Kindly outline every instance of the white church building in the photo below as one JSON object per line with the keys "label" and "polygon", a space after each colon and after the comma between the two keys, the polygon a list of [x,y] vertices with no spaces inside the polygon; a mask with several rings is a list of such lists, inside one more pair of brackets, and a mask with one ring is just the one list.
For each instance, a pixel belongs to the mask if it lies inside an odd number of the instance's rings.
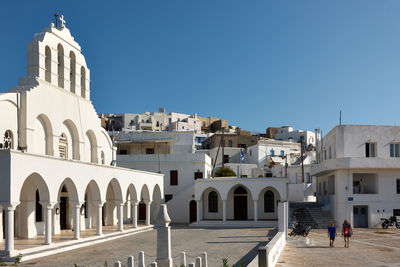
{"label": "white church building", "polygon": [[0,249],[0,254],[15,255],[14,238],[26,239],[41,235],[45,236],[45,244],[52,244],[52,236],[59,234],[61,230],[74,231],[73,238],[79,240],[81,231],[94,227],[98,236],[102,235],[102,226],[117,225],[118,232],[124,230],[124,218],[136,227],[141,214],[144,224],[149,225],[153,222],[160,203],[163,199],[163,175],[143,171],[114,167],[115,150],[108,134],[100,125],[100,120],[90,99],[90,73],[80,47],[71,35],[63,20],[60,27],[50,26],[34,36],[32,41],[28,44],[27,59],[27,76],[20,79],[19,84],[8,92],[0,94],[0,111],[2,118],[0,125],[0,243],[5,247]]}

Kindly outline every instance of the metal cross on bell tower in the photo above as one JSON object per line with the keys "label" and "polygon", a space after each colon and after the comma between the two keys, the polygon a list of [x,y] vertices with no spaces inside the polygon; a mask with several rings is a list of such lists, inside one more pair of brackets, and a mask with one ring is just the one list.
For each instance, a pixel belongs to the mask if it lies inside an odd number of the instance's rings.
{"label": "metal cross on bell tower", "polygon": [[62,14],[60,17],[61,26],[60,24],[61,27],[65,27],[65,24],[66,20],[65,22],[64,17]]}

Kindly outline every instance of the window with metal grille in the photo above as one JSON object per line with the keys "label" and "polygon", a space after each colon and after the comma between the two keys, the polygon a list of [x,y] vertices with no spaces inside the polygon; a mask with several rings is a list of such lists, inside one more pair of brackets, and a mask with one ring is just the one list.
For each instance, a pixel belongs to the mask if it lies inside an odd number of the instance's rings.
{"label": "window with metal grille", "polygon": [[215,191],[211,191],[208,196],[208,209],[210,213],[217,213],[218,211],[218,195]]}
{"label": "window with metal grille", "polygon": [[270,213],[274,212],[275,208],[274,193],[270,190],[269,190],[264,193],[264,212],[269,213]]}

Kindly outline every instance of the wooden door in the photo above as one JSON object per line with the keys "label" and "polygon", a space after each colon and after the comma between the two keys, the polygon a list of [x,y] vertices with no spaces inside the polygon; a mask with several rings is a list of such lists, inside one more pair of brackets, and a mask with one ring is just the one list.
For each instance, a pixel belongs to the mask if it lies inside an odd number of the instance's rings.
{"label": "wooden door", "polygon": [[247,220],[247,196],[240,195],[238,196],[234,196],[234,219],[237,220]]}
{"label": "wooden door", "polygon": [[193,222],[197,221],[197,206],[196,201],[192,200],[191,202],[190,200],[190,222]]}

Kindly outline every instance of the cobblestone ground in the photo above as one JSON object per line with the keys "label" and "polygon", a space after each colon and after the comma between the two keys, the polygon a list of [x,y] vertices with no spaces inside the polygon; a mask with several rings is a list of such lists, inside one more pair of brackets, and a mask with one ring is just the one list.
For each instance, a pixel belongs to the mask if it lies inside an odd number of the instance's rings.
{"label": "cobblestone ground", "polygon": [[400,266],[400,229],[391,228],[386,230],[380,229],[354,229],[354,234],[350,241],[350,248],[344,248],[344,239],[339,235],[336,239],[334,248],[329,247],[329,241],[327,235],[326,230],[312,230],[308,237],[311,241],[311,245],[305,246],[304,238],[289,238],[288,242],[278,261],[277,266],[283,267],[296,266],[311,266],[315,267],[320,266]]}
{"label": "cobblestone ground", "polygon": [[[216,267],[221,266],[222,258],[228,258],[230,265],[241,262],[246,263],[252,259],[256,253],[258,246],[266,244],[269,238],[274,234],[274,230],[264,228],[248,229],[203,229],[189,228],[183,225],[174,225],[171,232],[172,244],[172,257],[178,256],[181,251],[185,251],[188,256],[188,263],[192,261],[203,251],[207,251],[208,255],[208,262],[210,267]],[[126,260],[129,255],[133,255],[136,261],[138,256],[138,252],[144,250],[146,257],[146,266],[156,259],[156,229],[152,231],[141,233],[96,245],[63,253],[21,263],[21,266],[32,266],[36,267],[57,266],[85,266],[104,266],[105,262],[110,266],[114,266],[114,261],[119,260],[126,265]],[[173,263],[178,265],[180,258],[175,258]]]}

